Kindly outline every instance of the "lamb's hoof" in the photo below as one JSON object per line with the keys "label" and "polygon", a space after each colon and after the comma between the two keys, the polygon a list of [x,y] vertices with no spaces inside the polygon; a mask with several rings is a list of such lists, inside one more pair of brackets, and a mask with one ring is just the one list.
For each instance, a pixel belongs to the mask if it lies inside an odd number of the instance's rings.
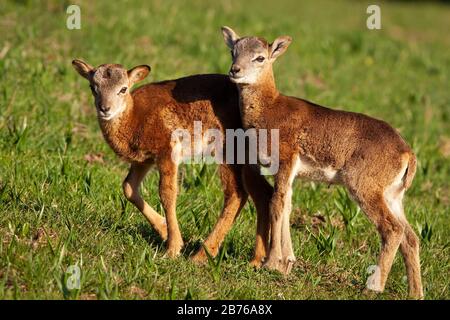
{"label": "lamb's hoof", "polygon": [[295,257],[289,256],[288,257],[275,259],[273,258],[269,258],[265,263],[264,261],[263,267],[273,270],[276,270],[285,275],[288,275],[291,271],[294,264],[296,260]]}
{"label": "lamb's hoof", "polygon": [[251,266],[257,269],[261,268],[263,264],[263,262],[262,262],[264,258],[255,258],[257,257],[253,258],[250,262],[250,266]]}
{"label": "lamb's hoof", "polygon": [[409,293],[409,298],[413,300],[424,300],[424,294],[422,289],[419,289],[415,290],[410,290]]}
{"label": "lamb's hoof", "polygon": [[167,250],[164,256],[172,259],[176,258],[180,255],[182,247],[183,247],[183,243],[182,241],[174,245],[169,243],[168,246]]}
{"label": "lamb's hoof", "polygon": [[167,241],[168,237],[167,231],[162,231],[158,233],[160,234],[160,236],[163,241]]}
{"label": "lamb's hoof", "polygon": [[285,267],[285,271],[284,274],[289,274],[291,272],[292,268],[296,261],[296,258],[292,256],[285,257],[283,262]]}
{"label": "lamb's hoof", "polygon": [[409,298],[412,300],[423,300],[425,299],[423,294],[409,294]]}
{"label": "lamb's hoof", "polygon": [[167,250],[163,257],[164,258],[175,259],[180,256],[180,251],[176,250]]}
{"label": "lamb's hoof", "polygon": [[155,226],[154,227],[157,232],[163,241],[166,241],[168,238],[168,232],[167,225],[165,221],[165,219],[163,219],[160,223],[159,225]]}
{"label": "lamb's hoof", "polygon": [[284,274],[285,270],[285,267],[283,263],[281,258],[270,258],[270,257],[264,262],[263,267],[271,270],[275,270],[280,272],[280,273]]}
{"label": "lamb's hoof", "polygon": [[201,248],[192,256],[191,256],[190,260],[194,263],[198,265],[202,265],[206,263],[207,261],[207,256],[203,248]]}

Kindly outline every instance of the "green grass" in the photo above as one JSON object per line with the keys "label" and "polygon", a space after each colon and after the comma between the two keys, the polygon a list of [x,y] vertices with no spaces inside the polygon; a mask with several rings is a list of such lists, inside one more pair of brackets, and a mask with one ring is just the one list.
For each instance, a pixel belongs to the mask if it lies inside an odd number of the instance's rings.
{"label": "green grass", "polygon": [[[368,267],[375,264],[379,246],[376,230],[338,188],[297,181],[293,199],[292,230],[297,262],[288,278],[267,270],[254,270],[249,266],[255,234],[255,209],[248,204],[227,237],[220,256],[201,268],[187,259],[213,227],[223,203],[215,166],[209,166],[202,172],[202,165],[184,166],[177,211],[186,247],[181,258],[174,260],[163,259],[164,245],[142,216],[122,195],[121,182],[127,171],[127,165],[118,159],[102,139],[88,85],[71,67],[71,59],[81,56],[93,65],[116,62],[129,67],[145,63],[153,66],[150,82],[199,73],[226,73],[231,59],[220,32],[220,25],[229,25],[241,34],[256,34],[272,39],[281,34],[291,35],[294,40],[287,52],[276,64],[277,83],[281,92],[337,108],[360,112],[386,120],[399,130],[416,152],[419,160],[417,175],[405,201],[407,217],[422,238],[421,255],[425,293],[427,299],[449,299],[450,109],[450,6],[434,2],[382,2],[382,31],[369,31],[365,26],[367,2],[356,1],[291,1],[283,6],[252,1],[61,1],[5,0],[0,6],[0,299],[66,298],[87,299],[200,299],[407,299],[407,287],[402,259],[398,253],[385,293],[375,296],[363,294]],[[73,2],[81,5],[82,29],[70,31],[65,28],[65,7]],[[146,180],[143,193],[150,204],[161,212],[158,196],[158,175],[153,171]],[[66,290],[67,268],[76,264],[82,266],[81,290]],[[104,162],[86,161],[86,155],[96,155]]]}

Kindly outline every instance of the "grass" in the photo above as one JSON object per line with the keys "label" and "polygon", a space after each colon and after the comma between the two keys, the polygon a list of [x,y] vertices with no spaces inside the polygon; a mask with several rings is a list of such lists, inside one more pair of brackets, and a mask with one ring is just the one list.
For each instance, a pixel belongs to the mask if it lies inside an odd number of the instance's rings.
{"label": "grass", "polygon": [[[119,62],[129,67],[145,63],[153,66],[150,82],[199,73],[225,73],[230,65],[229,53],[222,40],[220,25],[229,25],[242,34],[256,34],[272,39],[281,34],[290,34],[294,40],[288,51],[276,64],[277,84],[283,93],[302,97],[324,105],[363,113],[386,120],[399,130],[417,153],[419,162],[416,178],[406,197],[406,214],[422,240],[421,254],[426,299],[449,299],[450,109],[450,35],[450,6],[436,2],[381,2],[382,30],[370,32],[365,26],[367,2],[357,1],[289,1],[282,6],[258,1],[132,1],[48,1],[6,0],[0,4],[0,216],[0,299],[7,299],[142,299],[407,299],[407,286],[402,258],[397,256],[384,294],[369,297],[363,293],[369,266],[376,264],[379,242],[376,230],[340,188],[297,180],[293,199],[292,230],[297,262],[288,278],[267,270],[254,270],[249,266],[255,234],[255,209],[248,204],[227,238],[219,256],[200,268],[187,259],[212,228],[223,203],[215,166],[188,165],[182,167],[182,183],[177,210],[186,247],[181,258],[174,260],[163,259],[164,245],[139,213],[122,195],[121,184],[128,167],[117,158],[102,139],[87,83],[76,74],[70,63],[73,58],[82,57],[92,64]],[[157,173],[150,173],[142,190],[149,203],[160,211]],[[82,30],[67,30],[65,7],[74,2],[81,6]],[[81,290],[67,290],[68,268],[77,264],[81,270]]]}

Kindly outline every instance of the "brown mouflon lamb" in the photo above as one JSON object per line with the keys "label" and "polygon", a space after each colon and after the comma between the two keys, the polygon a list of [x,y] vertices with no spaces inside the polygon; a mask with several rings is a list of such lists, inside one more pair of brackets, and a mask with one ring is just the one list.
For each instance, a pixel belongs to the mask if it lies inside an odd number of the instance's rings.
{"label": "brown mouflon lamb", "polygon": [[267,129],[279,129],[279,169],[275,177],[274,194],[270,204],[271,228],[270,250],[264,266],[287,273],[295,259],[291,243],[289,217],[291,209],[292,184],[296,176],[308,179],[344,185],[351,196],[375,225],[381,237],[382,246],[375,273],[368,278],[368,288],[377,291],[383,291],[396,253],[399,247],[403,256],[407,272],[410,297],[423,298],[419,257],[419,240],[405,217],[402,201],[404,193],[411,185],[416,169],[416,158],[412,150],[397,132],[385,122],[360,114],[329,109],[301,99],[282,95],[276,89],[272,67],[273,62],[285,51],[291,42],[291,37],[281,36],[271,44],[259,37],[240,37],[230,28],[223,26],[222,30],[225,41],[232,53],[232,64],[229,75],[231,80],[238,85],[240,100],[240,110],[244,128]]}
{"label": "brown mouflon lamb", "polygon": [[[127,70],[117,64],[104,64],[95,68],[81,60],[74,60],[72,64],[78,73],[89,81],[96,107],[99,124],[106,141],[118,156],[130,163],[129,173],[123,183],[123,191],[127,199],[139,209],[162,238],[167,240],[167,256],[174,257],[179,256],[183,243],[176,216],[176,202],[178,190],[178,169],[183,151],[178,144],[174,144],[171,138],[173,130],[184,129],[192,133],[194,129],[194,121],[201,121],[203,129],[220,129],[222,133],[227,129],[234,129],[242,127],[239,114],[237,89],[227,76],[215,74],[189,76],[180,79],[147,84],[133,91],[132,86],[146,77],[150,71],[150,66],[143,65]],[[269,233],[268,210],[273,190],[255,166],[234,164],[220,164],[220,175],[224,196],[223,210],[213,230],[204,242],[204,246],[212,256],[216,255],[223,240],[250,195],[254,201],[257,211],[257,233],[254,256],[252,264],[258,267],[266,254]],[[140,195],[139,188],[141,183],[149,170],[155,164],[160,174],[159,193],[166,219],[154,211]],[[194,261],[204,262],[207,258],[203,247],[193,257]],[[178,159],[172,156],[180,151]]]}

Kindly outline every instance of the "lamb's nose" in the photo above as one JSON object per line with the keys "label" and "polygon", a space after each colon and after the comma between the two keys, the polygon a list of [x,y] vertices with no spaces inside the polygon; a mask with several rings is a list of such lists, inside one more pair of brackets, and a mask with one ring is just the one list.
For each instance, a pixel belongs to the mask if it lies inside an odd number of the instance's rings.
{"label": "lamb's nose", "polygon": [[102,104],[99,106],[100,111],[104,113],[108,112],[110,109],[110,108]]}
{"label": "lamb's nose", "polygon": [[232,65],[230,72],[234,75],[235,75],[241,71],[241,68],[240,67],[236,65]]}

